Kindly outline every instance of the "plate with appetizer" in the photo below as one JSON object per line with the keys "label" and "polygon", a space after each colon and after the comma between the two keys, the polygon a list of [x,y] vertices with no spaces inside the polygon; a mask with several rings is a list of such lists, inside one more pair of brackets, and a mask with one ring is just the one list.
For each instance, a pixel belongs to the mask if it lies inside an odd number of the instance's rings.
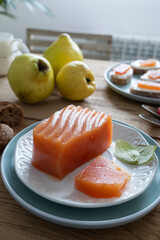
{"label": "plate with appetizer", "polygon": [[149,59],[145,60],[137,60],[129,62],[122,63],[116,64],[116,65],[109,68],[105,71],[104,76],[107,82],[112,89],[116,92],[122,95],[131,99],[145,103],[154,104],[160,104],[160,61],[159,61],[155,59]]}
{"label": "plate with appetizer", "polygon": [[158,169],[158,159],[155,153],[157,146],[148,144],[144,137],[137,131],[129,127],[119,123],[113,122],[111,115],[107,114],[79,106],[70,105],[58,111],[49,118],[42,121],[30,131],[20,137],[17,143],[15,151],[15,159],[14,163],[15,171],[18,177],[27,187],[40,196],[53,202],[68,206],[80,208],[91,208],[108,207],[124,203],[135,198],[143,193],[149,186],[153,180]]}
{"label": "plate with appetizer", "polygon": [[[139,219],[144,216],[150,212],[159,204],[160,200],[160,164],[158,170],[149,187],[141,194],[135,198],[129,201],[116,205],[108,207],[94,208],[84,208],[74,207],[74,212],[72,207],[60,204],[58,204],[43,197],[28,188],[20,179],[17,175],[15,171],[14,165],[15,159],[15,152],[17,141],[26,134],[31,131],[36,127],[37,123],[26,128],[16,135],[9,143],[3,153],[1,160],[1,175],[6,188],[13,198],[24,208],[28,211],[37,216],[50,222],[58,224],[64,226],[85,229],[92,229],[109,228],[124,225]],[[150,145],[156,145],[156,142],[149,136],[143,132],[133,127],[117,121],[113,121],[113,123],[119,124],[125,127],[128,127],[142,135],[145,140]],[[160,156],[160,147],[157,145],[156,154],[158,156]]]}

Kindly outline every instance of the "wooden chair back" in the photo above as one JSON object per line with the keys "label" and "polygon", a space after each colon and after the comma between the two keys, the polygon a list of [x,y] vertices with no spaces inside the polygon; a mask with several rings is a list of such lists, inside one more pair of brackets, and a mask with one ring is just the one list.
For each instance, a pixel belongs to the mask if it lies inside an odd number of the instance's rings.
{"label": "wooden chair back", "polygon": [[[96,59],[105,60],[109,60],[110,58],[111,51],[112,47],[112,36],[110,35],[105,35],[89,34],[66,32],[70,35],[73,40],[78,44],[85,58]],[[59,31],[42,30],[36,29],[27,29],[27,44],[31,52],[39,53],[43,53],[48,46],[50,46],[54,41],[58,39],[59,35],[63,33]]]}

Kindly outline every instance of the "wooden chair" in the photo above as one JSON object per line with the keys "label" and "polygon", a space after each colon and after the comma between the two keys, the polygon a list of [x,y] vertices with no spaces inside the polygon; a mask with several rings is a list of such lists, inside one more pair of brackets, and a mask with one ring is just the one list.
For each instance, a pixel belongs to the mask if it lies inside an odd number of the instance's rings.
{"label": "wooden chair", "polygon": [[[78,44],[82,51],[85,58],[95,59],[108,60],[110,59],[110,57],[112,46],[112,36],[110,35],[106,35],[86,34],[69,32],[65,32],[70,35],[73,40]],[[58,39],[58,36],[63,33],[59,31],[42,30],[36,29],[27,29],[27,44],[31,52],[39,53],[43,53],[46,48],[54,41]]]}

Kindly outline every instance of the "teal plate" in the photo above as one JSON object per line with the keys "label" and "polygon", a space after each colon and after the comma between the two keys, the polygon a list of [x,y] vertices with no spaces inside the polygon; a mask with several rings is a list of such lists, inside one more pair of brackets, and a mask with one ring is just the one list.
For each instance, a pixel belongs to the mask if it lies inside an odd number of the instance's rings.
{"label": "teal plate", "polygon": [[[91,209],[70,207],[55,203],[49,200],[47,200],[33,192],[22,183],[17,176],[14,169],[14,154],[17,141],[21,136],[31,130],[37,124],[33,124],[22,131],[13,138],[7,146],[3,153],[1,161],[1,173],[3,181],[7,189],[13,198],[23,207],[33,214],[48,221],[61,225],[70,227],[87,229],[106,228],[114,227],[126,224],[134,221],[142,217],[147,214],[155,208],[160,201],[160,163],[159,168],[154,179],[146,191],[139,196],[134,199],[122,204],[110,207],[97,208]],[[149,144],[158,145],[153,139],[143,132],[137,129],[132,127],[141,133],[146,140],[147,140]],[[156,150],[157,157],[160,156],[160,146],[158,146]],[[121,124],[131,127],[131,126],[121,123]],[[116,121],[114,122],[120,123]]]}
{"label": "teal plate", "polygon": [[[154,104],[159,105],[160,103],[160,99],[147,97],[134,94],[130,93],[130,87],[132,79],[137,80],[141,78],[140,77],[139,75],[133,75],[133,76],[131,80],[128,84],[124,85],[124,86],[116,84],[111,81],[110,74],[113,69],[114,68],[120,64],[117,64],[107,69],[104,74],[105,79],[108,84],[112,90],[113,90],[119,94],[130,99],[138,101],[143,103]],[[129,64],[131,63],[129,62],[125,62]]]}

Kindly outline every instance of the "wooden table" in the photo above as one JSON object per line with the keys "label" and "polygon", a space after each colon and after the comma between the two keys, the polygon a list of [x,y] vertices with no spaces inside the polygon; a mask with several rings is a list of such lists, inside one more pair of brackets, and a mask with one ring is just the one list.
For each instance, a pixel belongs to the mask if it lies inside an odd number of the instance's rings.
{"label": "wooden table", "polygon": [[[122,226],[110,229],[94,230],[73,229],[57,225],[46,221],[35,216],[24,209],[12,198],[4,186],[1,177],[0,179],[0,239],[5,240],[28,240],[51,239],[58,240],[65,239],[74,240],[81,239],[86,240],[90,239],[94,240],[107,239],[143,239],[158,240],[160,236],[160,204],[150,213],[146,216],[132,223]],[[139,118],[138,113],[145,113],[141,106],[141,103],[126,98],[121,96],[109,88],[106,83],[104,77],[104,73],[105,69],[113,65],[115,63],[96,60],[85,60],[85,61],[90,67],[95,75],[96,83],[96,90],[93,95],[89,97],[83,102],[71,102],[63,99],[56,89],[51,96],[41,103],[33,105],[24,104],[18,100],[10,88],[8,82],[7,77],[0,78],[0,101],[10,101],[19,104],[24,110],[25,117],[23,122],[19,127],[14,128],[15,134],[29,125],[50,116],[54,112],[69,104],[79,105],[107,113],[111,114],[114,120],[118,120],[131,125],[145,132],[154,138],[160,144],[160,133],[159,129],[150,125],[143,120]]]}

